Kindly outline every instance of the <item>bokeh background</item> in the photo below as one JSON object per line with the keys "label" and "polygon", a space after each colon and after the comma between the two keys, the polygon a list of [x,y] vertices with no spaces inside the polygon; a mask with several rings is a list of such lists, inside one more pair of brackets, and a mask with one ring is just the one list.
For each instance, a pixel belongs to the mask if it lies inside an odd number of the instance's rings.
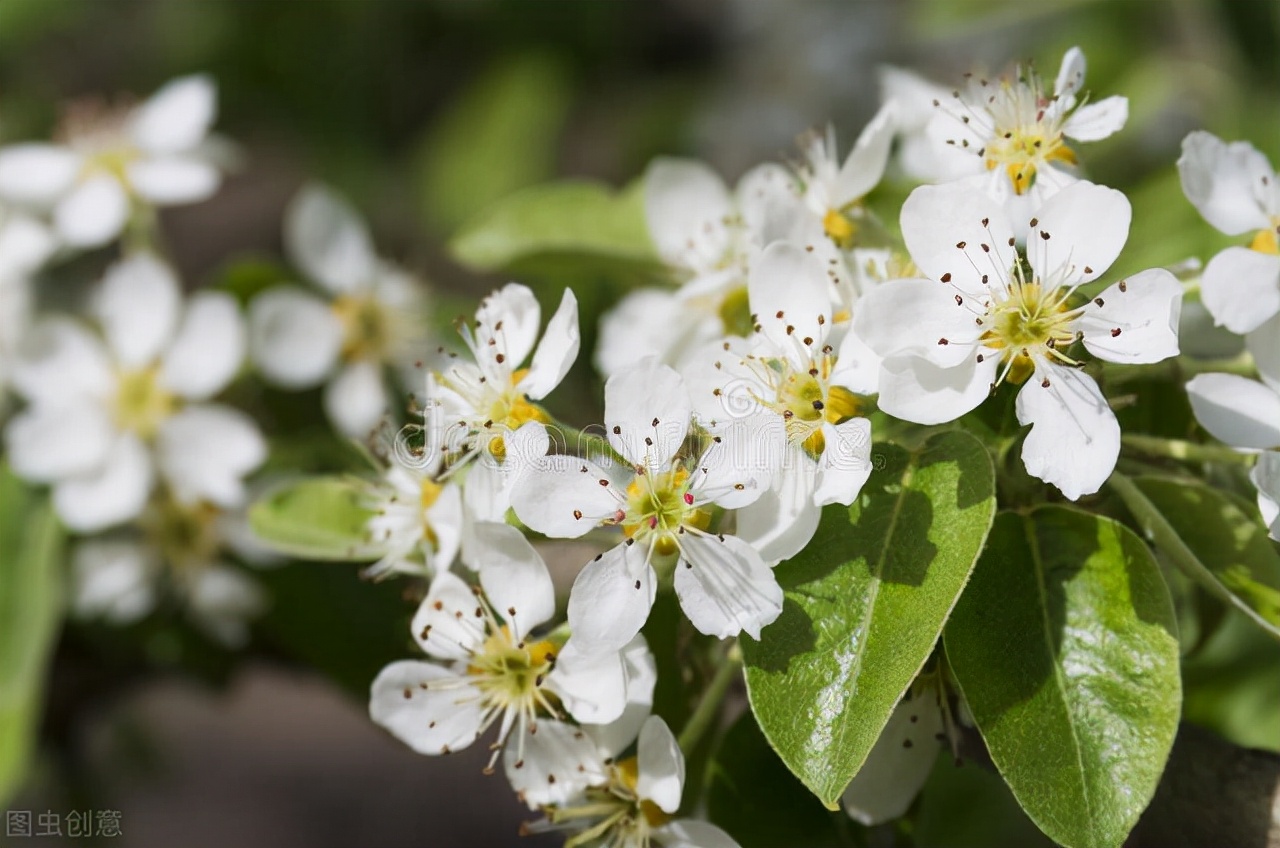
{"label": "bokeh background", "polygon": [[[205,70],[218,80],[221,132],[239,145],[239,166],[222,191],[207,203],[164,212],[164,240],[188,283],[248,290],[283,277],[279,221],[286,202],[307,179],[320,178],[347,194],[368,218],[382,252],[420,273],[435,288],[441,333],[488,288],[513,276],[536,287],[546,302],[572,284],[584,305],[584,354],[556,409],[566,421],[591,422],[599,385],[590,370],[591,320],[644,274],[635,268],[540,254],[503,267],[460,260],[450,242],[510,193],[554,179],[581,178],[624,188],[655,155],[692,155],[709,161],[731,180],[760,160],[792,158],[796,136],[830,121],[849,144],[880,103],[877,69],[885,63],[911,68],[946,85],[971,68],[995,72],[1030,58],[1051,78],[1066,47],[1084,47],[1092,92],[1131,98],[1127,129],[1084,153],[1094,178],[1128,192],[1136,208],[1129,267],[1173,263],[1224,244],[1183,198],[1174,166],[1184,134],[1202,126],[1228,139],[1247,138],[1280,164],[1280,3],[1263,0],[608,0],[387,0],[0,0],[0,141],[46,138],[69,98],[147,95],[171,76]],[[368,723],[367,685],[385,662],[414,654],[405,626],[412,609],[400,586],[363,584],[352,566],[295,564],[263,574],[275,601],[246,654],[230,654],[207,642],[170,611],[125,630],[70,625],[60,639],[42,730],[42,753],[31,786],[9,807],[36,811],[120,810],[124,836],[109,843],[133,848],[413,846],[452,848],[558,844],[514,835],[524,812],[500,778],[481,776],[482,750],[439,760],[418,757]],[[261,413],[270,432],[294,434],[280,467],[339,468],[353,460],[329,433],[315,395],[285,396],[258,388],[239,400]],[[960,808],[937,812],[921,844],[991,844],[992,832]],[[1213,699],[1219,679],[1197,697],[1192,674],[1189,707],[1266,744],[1280,732]],[[90,257],[58,274],[84,277],[103,257]],[[880,193],[887,207],[902,198],[891,181]],[[1275,655],[1254,652],[1250,663],[1276,662]],[[11,844],[58,845],[49,836]]]}

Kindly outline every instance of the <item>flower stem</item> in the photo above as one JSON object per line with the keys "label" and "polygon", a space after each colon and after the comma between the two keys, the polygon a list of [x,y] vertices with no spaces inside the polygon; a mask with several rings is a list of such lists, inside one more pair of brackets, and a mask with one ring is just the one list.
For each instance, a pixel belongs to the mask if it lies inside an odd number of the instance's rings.
{"label": "flower stem", "polygon": [[743,664],[741,651],[736,641],[731,645],[721,666],[705,691],[697,707],[686,723],[678,738],[679,747],[686,757],[690,756],[705,734],[715,723],[719,716],[722,703],[730,685],[740,672]]}
{"label": "flower stem", "polygon": [[1224,462],[1248,466],[1253,464],[1255,456],[1223,446],[1200,444],[1183,440],[1162,438],[1137,434],[1123,434],[1121,443],[1139,453],[1192,462]]}

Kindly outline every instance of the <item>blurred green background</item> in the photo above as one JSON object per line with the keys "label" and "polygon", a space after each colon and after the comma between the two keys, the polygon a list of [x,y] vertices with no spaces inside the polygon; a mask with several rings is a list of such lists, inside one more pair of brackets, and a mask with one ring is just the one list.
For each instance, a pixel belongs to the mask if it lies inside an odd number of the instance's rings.
{"label": "blurred green background", "polygon": [[[241,165],[214,200],[163,215],[164,237],[188,282],[249,288],[281,277],[279,218],[292,193],[308,178],[331,182],[367,215],[382,253],[421,273],[436,289],[441,332],[493,284],[514,278],[535,286],[548,306],[570,284],[583,304],[584,352],[554,411],[575,423],[597,420],[598,384],[590,369],[594,319],[629,286],[657,278],[633,184],[655,154],[691,155],[708,160],[730,180],[760,161],[793,158],[795,137],[831,120],[847,145],[878,106],[877,67],[893,63],[945,84],[971,69],[999,70],[1029,58],[1050,78],[1065,48],[1079,44],[1089,60],[1088,86],[1097,96],[1128,95],[1132,114],[1124,132],[1082,151],[1088,174],[1131,195],[1135,221],[1123,271],[1207,257],[1226,243],[1183,198],[1174,166],[1184,134],[1197,127],[1252,142],[1280,164],[1280,3],[1261,0],[683,0],[532,2],[528,0],[295,0],[0,0],[0,142],[47,137],[68,98],[148,94],[173,75],[205,70],[220,86],[218,131],[240,145]],[[481,778],[478,758],[439,760],[416,757],[369,726],[364,714],[367,684],[384,663],[414,654],[405,626],[412,608],[399,586],[361,584],[350,566],[299,564],[263,576],[277,600],[246,657],[227,654],[188,630],[173,610],[124,631],[75,624],[60,637],[42,732],[45,753],[31,787],[9,806],[26,809],[116,808],[124,812],[124,846],[483,846],[542,843],[513,836],[524,813],[499,778]],[[1277,661],[1274,646],[1247,641],[1191,669],[1188,704],[1205,723],[1241,743],[1280,748],[1276,723],[1258,724],[1277,687],[1257,689],[1257,670]],[[300,441],[280,465],[339,466],[315,397],[305,397],[270,421],[276,436],[309,426],[322,435],[315,454]],[[925,811],[919,840],[941,846],[1030,838],[1006,820],[998,836],[965,819],[963,840]],[[990,816],[1014,816],[1006,793],[984,775],[951,797],[980,798]],[[893,210],[905,191],[891,181],[872,198],[872,207]],[[570,190],[536,187],[569,178],[588,182]]]}

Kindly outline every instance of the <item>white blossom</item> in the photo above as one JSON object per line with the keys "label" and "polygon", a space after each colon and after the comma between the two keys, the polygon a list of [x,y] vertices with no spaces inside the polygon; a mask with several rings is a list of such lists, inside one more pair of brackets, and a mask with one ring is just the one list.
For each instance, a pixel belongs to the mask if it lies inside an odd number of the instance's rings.
{"label": "white blossom", "polygon": [[58,238],[72,247],[93,247],[109,242],[121,233],[132,214],[148,208],[196,202],[213,195],[222,179],[207,137],[216,112],[216,89],[208,76],[196,75],[172,80],[141,104],[132,108],[111,109],[85,103],[68,113],[57,144],[23,143],[0,149],[0,196],[15,203],[50,212]]}
{"label": "white blossom", "polygon": [[1022,385],[1016,404],[1019,423],[1033,425],[1023,444],[1022,457],[1030,474],[1053,484],[1072,500],[1097,491],[1113,470],[1121,443],[1118,423],[1104,396],[1071,349],[1079,341],[1090,354],[1112,362],[1153,363],[1178,354],[1177,329],[1182,287],[1169,271],[1149,270],[1119,281],[1091,300],[1074,297],[1079,286],[1098,278],[1113,263],[1128,235],[1130,204],[1120,192],[1081,181],[1053,196],[1030,220],[1025,258],[1015,246],[1015,228],[1000,204],[960,183],[920,187],[903,204],[902,231],[913,260],[928,279],[896,281],[875,289],[862,303],[853,326],[883,359],[879,406],[891,415],[926,425],[951,421],[977,406],[1003,380]]}
{"label": "white blossom", "polygon": [[236,508],[246,500],[243,478],[265,460],[266,444],[254,421],[235,409],[208,401],[233,379],[244,356],[244,328],[234,299],[220,292],[199,292],[185,302],[170,269],[155,258],[142,253],[110,267],[93,303],[101,335],[64,316],[41,321],[24,339],[13,366],[12,384],[28,404],[6,427],[5,438],[13,471],[28,480],[53,484],[53,503],[61,519],[72,529],[91,532],[140,515],[158,477],[177,500],[187,504],[205,501],[223,508]]}
{"label": "white blossom", "polygon": [[1207,132],[1197,131],[1185,137],[1178,165],[1184,192],[1208,223],[1231,237],[1253,232],[1250,245],[1228,247],[1212,258],[1204,269],[1201,281],[1201,298],[1217,323],[1239,334],[1252,332],[1280,311],[1280,182],[1266,157],[1246,142],[1225,143]]}
{"label": "white blossom", "polygon": [[275,287],[255,297],[250,306],[249,318],[251,357],[268,380],[289,389],[305,389],[324,383],[324,410],[337,429],[346,436],[362,439],[371,432],[390,405],[385,371],[410,366],[427,342],[425,297],[420,284],[404,270],[378,257],[365,224],[346,201],[322,185],[309,185],[296,196],[286,211],[284,225],[285,245],[290,259],[323,294],[295,285]]}

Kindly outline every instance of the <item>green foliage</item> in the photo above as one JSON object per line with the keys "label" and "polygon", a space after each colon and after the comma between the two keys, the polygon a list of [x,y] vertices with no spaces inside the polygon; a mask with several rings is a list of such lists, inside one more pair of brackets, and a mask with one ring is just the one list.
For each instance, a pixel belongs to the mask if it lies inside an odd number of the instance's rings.
{"label": "green foliage", "polygon": [[446,233],[496,201],[517,190],[548,179],[554,173],[556,145],[571,103],[567,72],[552,54],[530,53],[506,58],[474,81],[435,122],[421,149],[418,176],[425,220],[436,229]]}
{"label": "green foliage", "polygon": [[1191,578],[1217,598],[1238,609],[1276,639],[1280,637],[1280,557],[1250,505],[1240,503],[1230,495],[1201,484],[1151,477],[1131,481],[1120,476],[1114,483],[1139,522],[1158,547]]}
{"label": "green foliage", "polygon": [[0,649],[0,807],[16,791],[24,777],[35,745],[41,712],[42,694],[54,640],[60,626],[63,607],[63,532],[48,502],[35,497],[5,467],[0,466]]}
{"label": "green foliage", "polygon": [[975,848],[979,846],[1015,846],[1019,848],[1050,848],[1054,844],[1039,831],[1022,810],[1000,777],[987,769],[971,765],[957,766],[948,753],[940,756],[931,775],[921,791],[913,836],[918,848]]}
{"label": "green foliage", "polygon": [[1120,846],[1154,793],[1176,734],[1181,698],[1176,629],[1171,601],[1155,561],[1143,541],[1118,522],[1057,506],[1044,506],[1026,514],[1003,513],[997,518],[984,553],[945,631],[945,646],[952,669],[996,765],[1025,811],[1047,835],[1069,848]]}
{"label": "green foliage", "polygon": [[800,555],[778,567],[777,574],[786,594],[781,617],[762,632],[762,641],[742,640],[752,707],[768,740],[794,774],[832,809],[865,760],[896,705],[929,656],[981,550],[995,512],[995,483],[990,458],[978,440],[958,431],[936,435],[916,454],[888,444],[875,447],[877,469],[853,507],[827,506],[814,539]]}
{"label": "green foliage", "polygon": [[708,768],[706,793],[707,813],[710,820],[722,827],[744,848],[775,848],[780,845],[801,845],[807,848],[835,848],[856,844],[851,835],[859,827],[841,811],[827,811],[787,769],[765,739],[752,715],[746,712],[725,734]]}
{"label": "green foliage", "polygon": [[1236,744],[1280,753],[1280,691],[1280,646],[1243,613],[1229,607],[1222,624],[1196,653],[1184,659],[1183,668],[1184,697],[1183,714],[1185,720],[1207,727]]}
{"label": "green foliage", "polygon": [[535,186],[516,193],[489,207],[463,227],[449,243],[451,254],[462,264],[476,270],[504,269],[535,257],[562,256],[606,258],[611,262],[651,264],[656,261],[644,218],[643,182],[638,180],[619,192],[600,184],[583,181],[565,181]]}
{"label": "green foliage", "polygon": [[312,477],[279,486],[266,494],[250,508],[250,521],[253,531],[263,541],[279,552],[303,559],[337,561],[359,561],[375,559],[379,554],[366,529],[367,523],[374,513],[365,503],[362,482],[344,477]]}

